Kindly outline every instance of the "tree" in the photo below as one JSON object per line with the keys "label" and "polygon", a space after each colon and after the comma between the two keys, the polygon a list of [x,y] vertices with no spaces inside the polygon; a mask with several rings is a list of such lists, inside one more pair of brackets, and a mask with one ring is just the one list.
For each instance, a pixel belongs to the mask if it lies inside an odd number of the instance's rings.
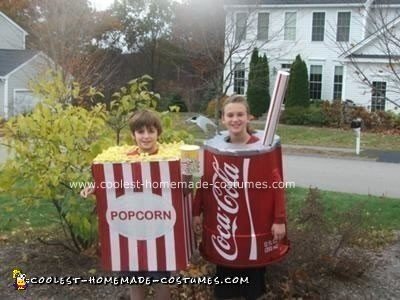
{"label": "tree", "polygon": [[[67,241],[58,241],[71,251],[80,252],[95,244],[97,240],[97,218],[94,201],[80,199],[79,192],[82,187],[79,183],[90,181],[90,166],[94,158],[103,150],[114,144],[113,129],[119,135],[122,129],[126,127],[131,113],[140,108],[155,108],[158,95],[147,89],[149,76],[132,80],[127,87],[122,88],[115,95],[109,112],[104,104],[99,104],[88,109],[70,104],[77,98],[99,95],[94,88],[82,89],[79,83],[65,84],[60,73],[53,76],[48,75],[41,81],[32,86],[33,90],[42,100],[30,114],[14,117],[5,123],[3,132],[5,141],[14,154],[5,164],[0,166],[0,191],[6,191],[16,199],[18,205],[35,205],[46,201],[52,204],[59,219],[59,224],[67,237]],[[168,143],[181,141],[192,143],[193,137],[178,125],[172,114],[162,113],[163,131],[160,141]],[[84,90],[89,90],[91,95],[81,95]],[[126,130],[130,142],[131,137]]]}
{"label": "tree", "polygon": [[79,252],[93,245],[97,240],[97,217],[94,209],[95,203],[89,200],[83,201],[79,197],[79,187],[70,184],[90,180],[90,165],[94,157],[103,149],[108,147],[111,143],[105,121],[105,107],[99,104],[90,111],[60,100],[75,97],[77,85],[65,86],[61,76],[56,76],[42,82],[40,87],[42,102],[37,105],[31,113],[25,116],[21,115],[10,119],[4,126],[5,140],[12,150],[14,155],[1,167],[0,186],[16,199],[16,205],[28,206],[46,202],[53,206],[56,214],[59,218],[59,224],[68,238],[67,243],[58,241],[72,251]]}
{"label": "tree", "polygon": [[248,85],[247,94],[247,99],[249,103],[250,112],[253,116],[257,117],[261,116],[264,112],[268,110],[270,100],[269,91],[269,71],[267,58],[265,54],[261,57],[259,57],[257,48],[254,48],[251,58],[250,64]]}
{"label": "tree", "polygon": [[[283,26],[279,28],[269,29],[268,36],[257,37],[257,20],[259,8],[259,1],[251,5],[245,5],[239,10],[237,6],[238,1],[210,0],[188,0],[186,4],[181,5],[176,17],[173,29],[174,38],[184,51],[186,58],[186,62],[180,71],[188,80],[193,87],[193,96],[202,100],[213,100],[217,102],[214,116],[217,123],[222,102],[235,84],[236,73],[246,74],[249,70],[248,61],[255,47],[262,49],[269,43],[277,39],[283,33]],[[272,45],[269,49],[270,53],[277,55],[269,59],[275,59],[289,51],[289,47],[276,51]],[[241,77],[244,87],[232,92],[246,94],[245,83],[248,76]],[[237,66],[243,66],[243,69],[238,70]],[[240,26],[241,30],[237,31]]]}
{"label": "tree", "polygon": [[262,78],[264,82],[262,84],[263,87],[265,87],[263,90],[265,94],[263,97],[264,100],[265,98],[265,105],[263,111],[263,113],[267,112],[269,110],[270,102],[270,96],[269,89],[270,85],[269,74],[269,65],[267,56],[264,53],[262,60]]}
{"label": "tree", "polygon": [[308,78],[307,67],[304,61],[302,60],[300,55],[297,55],[295,61],[291,64],[290,75],[288,86],[288,92],[286,101],[285,105],[288,107],[295,106],[308,107],[310,103],[309,90],[309,85]]}
{"label": "tree", "polygon": [[128,87],[123,87],[112,95],[112,100],[110,104],[110,110],[107,122],[114,131],[116,135],[116,144],[119,145],[121,138],[121,131],[127,127],[129,119],[132,113],[138,109],[143,108],[151,108],[155,109],[160,95],[149,91],[148,87],[151,80],[150,76],[143,76],[143,77],[132,80],[128,83]]}
{"label": "tree", "polygon": [[89,7],[88,0],[6,0],[0,2],[0,10],[4,12],[28,32],[27,41],[27,48],[40,50],[50,57],[49,67],[61,70],[66,83],[71,75],[86,88],[93,86],[104,88],[109,85],[115,79],[120,63],[114,49],[103,49],[101,44],[96,42],[102,38],[105,33],[119,27],[119,23],[106,12],[96,12]]}
{"label": "tree", "polygon": [[[147,67],[143,72],[149,74],[153,79],[152,85],[156,82],[160,68],[161,61],[165,57],[160,44],[164,43],[169,39],[171,24],[173,16],[172,0],[151,0],[147,1],[141,0],[127,0],[121,1],[115,0],[113,8],[113,15],[120,20],[121,26],[117,33],[118,38],[114,41],[120,44],[132,53],[141,53]],[[114,30],[111,34],[115,34]]]}

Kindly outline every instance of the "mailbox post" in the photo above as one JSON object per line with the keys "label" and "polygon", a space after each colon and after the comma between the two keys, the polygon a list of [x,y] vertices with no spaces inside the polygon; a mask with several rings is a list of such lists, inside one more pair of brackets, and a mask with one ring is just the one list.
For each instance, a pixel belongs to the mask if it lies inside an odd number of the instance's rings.
{"label": "mailbox post", "polygon": [[360,118],[356,118],[351,121],[351,127],[354,131],[356,135],[356,154],[359,155],[360,153],[360,141],[361,133],[362,119]]}

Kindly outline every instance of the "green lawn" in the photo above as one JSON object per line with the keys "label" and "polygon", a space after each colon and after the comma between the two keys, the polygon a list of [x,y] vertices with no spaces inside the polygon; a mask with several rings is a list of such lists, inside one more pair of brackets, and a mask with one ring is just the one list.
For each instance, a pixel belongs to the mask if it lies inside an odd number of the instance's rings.
{"label": "green lawn", "polygon": [[[353,130],[349,129],[348,130],[329,128],[314,127],[287,125],[280,124],[278,127],[277,133],[281,138],[282,144],[314,146],[329,147],[346,148],[353,149],[355,146],[355,134]],[[361,132],[361,149],[372,149],[400,151],[400,135],[393,135],[365,132]],[[195,124],[184,121],[190,116],[195,115],[194,113],[183,113],[176,119],[179,127],[180,128],[184,127],[192,133],[196,139],[205,139],[206,136]],[[264,130],[264,122],[252,122],[252,128],[260,130]],[[210,132],[208,137],[212,137],[214,133]]]}
{"label": "green lawn", "polygon": [[[334,211],[346,211],[353,205],[359,203],[363,204],[362,209],[367,219],[367,225],[389,230],[400,230],[400,199],[396,199],[357,195],[351,194],[322,191],[322,201],[326,209],[327,218]],[[37,206],[28,206],[23,203],[18,203],[5,193],[0,196],[0,232],[10,232],[27,227],[34,229],[44,229],[50,226],[54,226],[58,221],[55,210],[51,203],[43,201]],[[288,200],[287,203],[289,215],[295,216],[304,204],[304,200],[308,192],[308,189],[299,188],[287,189]]]}
{"label": "green lawn", "polygon": [[[355,148],[355,135],[353,130],[349,130],[326,128],[299,126],[279,125],[278,130],[278,134],[281,137],[282,143],[287,144],[302,145],[317,146],[330,147],[351,148]],[[387,135],[375,133],[369,133],[361,132],[361,149],[400,150],[400,135]]]}
{"label": "green lawn", "polygon": [[45,201],[41,201],[39,205],[29,205],[23,202],[18,202],[10,196],[4,193],[0,195],[0,232],[11,232],[23,229],[35,229],[47,227],[55,224],[58,220],[54,206],[49,202]]}
{"label": "green lawn", "polygon": [[[354,206],[359,207],[363,214],[366,222],[365,226],[391,230],[400,230],[400,199],[392,198],[385,198],[374,196],[352,194],[335,192],[320,191],[323,205],[324,205],[326,216],[331,218],[335,212],[342,212],[349,211]],[[291,189],[287,189],[287,206],[289,214],[296,215],[304,204],[309,189],[301,188],[293,188]]]}

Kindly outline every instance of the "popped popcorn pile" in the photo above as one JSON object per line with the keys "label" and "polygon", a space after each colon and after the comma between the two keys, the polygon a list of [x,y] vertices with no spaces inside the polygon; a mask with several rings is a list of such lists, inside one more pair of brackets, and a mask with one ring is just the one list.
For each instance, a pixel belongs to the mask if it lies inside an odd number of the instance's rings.
{"label": "popped popcorn pile", "polygon": [[151,155],[146,154],[148,153],[141,153],[138,155],[128,155],[128,153],[134,151],[138,146],[127,145],[121,146],[115,146],[111,147],[104,151],[95,158],[93,162],[95,163],[114,162],[112,163],[129,162],[159,161],[165,161],[176,160],[180,159],[180,147],[185,143],[181,142],[177,142],[179,143],[158,144],[158,150],[157,154]]}

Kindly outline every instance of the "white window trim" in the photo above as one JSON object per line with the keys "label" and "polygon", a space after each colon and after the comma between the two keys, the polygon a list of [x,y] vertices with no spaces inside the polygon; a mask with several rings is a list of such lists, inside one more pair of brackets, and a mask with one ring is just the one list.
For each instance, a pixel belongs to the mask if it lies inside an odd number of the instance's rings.
{"label": "white window trim", "polygon": [[[324,90],[324,85],[325,87],[324,80],[326,76],[324,76],[325,66],[325,64],[313,61],[311,63],[310,61],[307,67],[308,67],[308,75],[309,85],[311,81],[310,79],[311,75],[311,66],[320,66],[322,70],[321,71],[321,91],[321,98],[319,99],[323,100]],[[315,98],[311,98],[311,94],[310,97],[310,99],[313,99]],[[311,90],[310,91],[311,93]]]}
{"label": "white window trim", "polygon": [[270,26],[271,12],[269,11],[261,11],[257,12],[257,26],[256,39],[259,40],[259,39],[258,38],[259,21],[259,14],[268,14],[268,18],[267,31],[267,40],[260,40],[261,41],[269,41],[270,39],[269,30],[270,32]]}
{"label": "white window trim", "polygon": [[4,96],[3,108],[4,114],[4,118],[7,119],[8,119],[8,111],[9,107],[8,102],[8,80],[9,78],[7,76],[5,77],[0,78],[4,83],[4,92],[3,90]]}
{"label": "white window trim", "polygon": [[243,65],[243,69],[240,69],[244,71],[243,84],[243,94],[239,94],[241,95],[245,95],[247,86],[246,85],[246,80],[247,82],[246,75],[246,63],[244,61],[240,61],[238,62],[233,62],[233,74],[232,72],[233,78],[233,82],[232,89],[233,87],[233,92],[235,92],[235,76],[236,68],[235,68],[237,64],[241,64]]}
{"label": "white window trim", "polygon": [[[297,32],[298,27],[297,25],[298,15],[298,11],[287,10],[289,11],[283,11],[283,40],[285,41],[292,42],[290,41],[296,41],[298,35]],[[291,39],[285,39],[285,32],[286,26],[285,28],[286,22],[286,13],[295,13],[296,15],[295,32],[295,38],[293,40]]]}
{"label": "white window trim", "polygon": [[[338,10],[336,14],[336,38],[335,42],[344,43],[350,43],[351,38],[352,18],[353,15],[351,10]],[[350,17],[349,32],[349,40],[347,41],[337,41],[337,37],[338,23],[338,19],[339,13],[350,13]]]}
{"label": "white window trim", "polygon": [[[326,34],[327,26],[326,28],[327,18],[327,11],[325,10],[316,10],[311,12],[311,42],[314,43],[324,43],[326,40]],[[313,27],[314,13],[324,13],[324,31],[323,40],[321,41],[313,41]]]}
{"label": "white window trim", "polygon": [[[240,43],[244,41],[246,41],[248,33],[248,23],[249,17],[250,17],[248,12],[246,11],[238,11],[234,12],[234,34],[235,44],[236,42]],[[245,38],[243,39],[237,40],[237,26],[238,14],[246,14],[246,25]]]}

